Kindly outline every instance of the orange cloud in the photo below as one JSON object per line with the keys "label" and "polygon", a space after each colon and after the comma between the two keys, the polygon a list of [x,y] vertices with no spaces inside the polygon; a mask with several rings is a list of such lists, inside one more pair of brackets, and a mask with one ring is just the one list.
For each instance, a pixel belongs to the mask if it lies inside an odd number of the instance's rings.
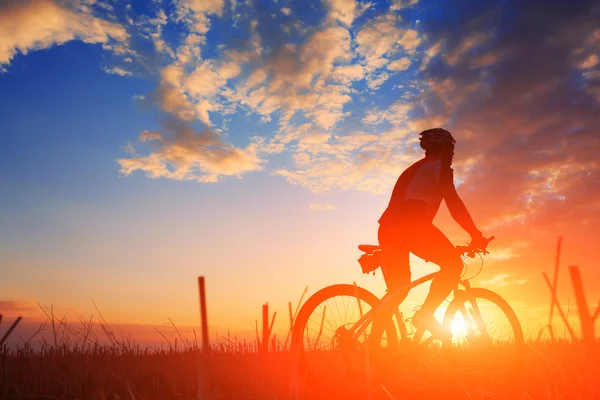
{"label": "orange cloud", "polygon": [[49,0],[28,0],[24,1],[13,1],[3,2],[0,6],[0,36],[3,40],[0,44],[0,69],[9,64],[17,53],[26,54],[31,51],[48,48],[55,45],[59,45],[72,40],[80,40],[86,43],[123,43],[128,39],[129,35],[121,25],[98,18],[84,11],[88,8],[69,8],[60,3]]}
{"label": "orange cloud", "polygon": [[28,316],[35,312],[37,306],[34,301],[26,300],[0,300],[0,312],[4,317],[11,316]]}
{"label": "orange cloud", "polygon": [[263,161],[258,155],[259,146],[254,142],[245,148],[238,148],[227,143],[214,131],[208,130],[196,133],[182,121],[172,119],[166,122],[166,128],[171,132],[171,136],[164,136],[160,133],[144,131],[140,136],[140,141],[153,143],[156,149],[148,155],[140,155],[135,152],[131,157],[119,159],[120,171],[125,177],[137,170],[145,172],[148,177],[155,178],[161,177],[178,180],[195,180],[199,182],[217,182],[221,176],[239,176],[248,172],[261,170]]}

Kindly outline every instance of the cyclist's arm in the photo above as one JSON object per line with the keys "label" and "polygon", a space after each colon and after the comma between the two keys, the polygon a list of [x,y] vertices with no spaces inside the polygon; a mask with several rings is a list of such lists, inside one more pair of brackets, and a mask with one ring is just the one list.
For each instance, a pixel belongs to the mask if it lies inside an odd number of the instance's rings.
{"label": "cyclist's arm", "polygon": [[443,169],[440,179],[440,190],[453,219],[464,229],[469,233],[472,239],[480,238],[482,234],[477,228],[471,216],[463,202],[459,196],[454,185],[453,178],[453,171],[451,168]]}

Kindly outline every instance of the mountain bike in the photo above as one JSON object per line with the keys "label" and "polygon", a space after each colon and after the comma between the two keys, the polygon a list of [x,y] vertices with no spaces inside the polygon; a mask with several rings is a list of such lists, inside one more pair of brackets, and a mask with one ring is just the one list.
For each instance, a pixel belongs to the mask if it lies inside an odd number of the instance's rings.
{"label": "mountain bike", "polygon": [[[400,359],[421,354],[425,348],[440,352],[461,365],[482,371],[484,365],[494,359],[493,368],[502,368],[510,373],[515,373],[521,364],[524,345],[522,328],[515,313],[505,299],[488,289],[471,287],[470,281],[480,271],[467,279],[463,275],[450,296],[452,300],[446,300],[442,323],[446,335],[442,338],[437,337],[425,327],[413,328],[411,318],[405,318],[399,308],[408,291],[433,279],[438,272],[431,273],[379,298],[369,291],[354,284],[339,284],[326,287],[313,294],[303,305],[298,314],[293,327],[291,347],[296,378],[310,381],[312,386],[321,383],[337,385],[341,379],[351,380],[355,377],[390,370],[388,362],[383,369],[375,367],[376,361]],[[384,253],[379,245],[358,245],[364,253],[359,260],[364,274],[373,272],[385,262]],[[482,268],[484,255],[488,251],[466,246],[455,246],[463,260],[480,255]]]}

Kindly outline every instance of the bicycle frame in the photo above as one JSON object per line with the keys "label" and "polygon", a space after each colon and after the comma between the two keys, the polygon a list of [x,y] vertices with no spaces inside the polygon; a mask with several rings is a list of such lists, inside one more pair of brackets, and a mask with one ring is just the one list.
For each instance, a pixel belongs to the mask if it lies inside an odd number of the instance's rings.
{"label": "bicycle frame", "polygon": [[[391,293],[389,292],[380,299],[380,303],[377,307],[373,308],[363,315],[361,317],[357,322],[352,325],[350,331],[354,332],[352,337],[356,340],[362,335],[378,313],[389,303],[395,298],[406,292],[410,292],[414,288],[434,278],[440,271],[436,271],[407,284]],[[469,288],[470,286],[468,280],[460,281],[456,284]],[[398,305],[402,304],[400,301]]]}

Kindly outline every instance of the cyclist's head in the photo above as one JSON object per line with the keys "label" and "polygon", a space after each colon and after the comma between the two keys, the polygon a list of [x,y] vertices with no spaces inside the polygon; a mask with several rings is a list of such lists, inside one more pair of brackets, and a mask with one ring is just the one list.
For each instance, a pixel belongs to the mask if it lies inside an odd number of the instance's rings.
{"label": "cyclist's head", "polygon": [[440,128],[433,128],[431,129],[425,130],[420,133],[420,146],[425,150],[426,154],[440,157],[448,160],[451,165],[453,152],[456,141],[448,130]]}

